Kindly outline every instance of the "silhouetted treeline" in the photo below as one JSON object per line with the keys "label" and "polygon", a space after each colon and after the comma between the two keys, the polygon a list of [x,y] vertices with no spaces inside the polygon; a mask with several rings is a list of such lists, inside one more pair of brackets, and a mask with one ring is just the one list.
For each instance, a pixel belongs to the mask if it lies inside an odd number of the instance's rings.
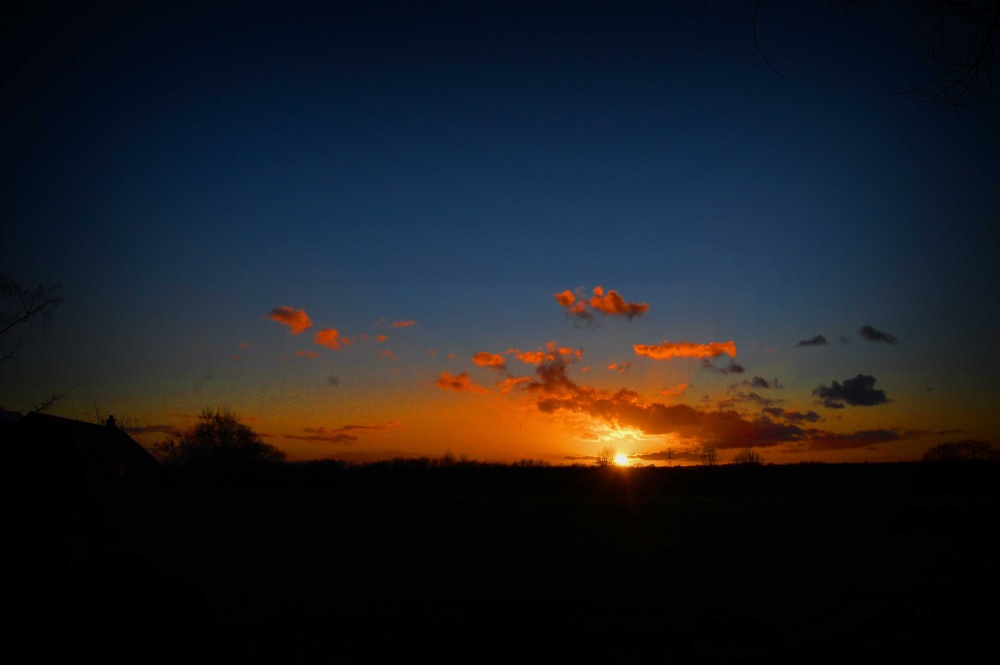
{"label": "silhouetted treeline", "polygon": [[932,493],[1000,493],[1000,463],[953,465],[902,463],[739,465],[629,468],[580,466],[550,466],[540,462],[526,461],[510,464],[472,462],[440,463],[439,459],[421,458],[352,465],[338,460],[290,462],[253,468],[251,473],[216,477],[190,473],[181,467],[167,469],[167,483],[173,487],[290,488],[346,493],[510,495],[618,496],[625,497],[684,495],[734,496],[739,495],[807,495]]}

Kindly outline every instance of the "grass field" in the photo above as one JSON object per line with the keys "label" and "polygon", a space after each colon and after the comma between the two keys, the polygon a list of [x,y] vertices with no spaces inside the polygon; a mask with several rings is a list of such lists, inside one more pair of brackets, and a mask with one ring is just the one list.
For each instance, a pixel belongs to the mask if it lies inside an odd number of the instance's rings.
{"label": "grass field", "polygon": [[923,659],[930,649],[946,649],[958,662],[988,643],[997,626],[992,607],[998,583],[998,465],[930,472],[919,465],[828,465],[731,469],[536,469],[511,472],[470,469],[447,476],[437,469],[409,470],[403,478],[343,474],[318,482],[286,481],[250,487],[160,486],[93,486],[88,496],[65,497],[22,515],[17,578],[24,580],[22,631],[46,649],[96,650],[111,660],[131,660],[141,652],[171,660],[205,654],[225,661],[366,662],[421,656],[469,661],[588,662],[831,662]]}

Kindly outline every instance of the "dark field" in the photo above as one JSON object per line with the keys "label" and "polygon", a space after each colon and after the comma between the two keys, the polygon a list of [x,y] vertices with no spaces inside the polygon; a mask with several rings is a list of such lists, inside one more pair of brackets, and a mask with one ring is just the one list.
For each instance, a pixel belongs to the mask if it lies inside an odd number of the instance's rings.
{"label": "dark field", "polygon": [[934,648],[959,663],[991,644],[997,627],[1000,465],[894,464],[635,469],[479,467],[365,470],[303,465],[233,487],[179,482],[128,486],[91,483],[74,491],[31,488],[22,492],[25,508],[15,515],[11,580],[15,640],[55,656],[91,656],[116,662],[187,658],[247,661],[362,663],[400,659],[488,661],[647,663],[922,661]]}

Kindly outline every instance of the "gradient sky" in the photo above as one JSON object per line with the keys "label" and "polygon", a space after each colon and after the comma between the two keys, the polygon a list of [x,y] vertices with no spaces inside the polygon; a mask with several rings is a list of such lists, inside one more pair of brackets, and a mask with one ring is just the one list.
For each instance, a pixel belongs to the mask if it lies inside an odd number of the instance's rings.
{"label": "gradient sky", "polygon": [[1,269],[27,285],[61,284],[65,300],[46,329],[35,328],[18,358],[0,365],[0,407],[24,413],[53,393],[73,389],[48,412],[81,419],[95,408],[137,419],[149,428],[140,442],[189,425],[204,406],[231,408],[291,459],[366,459],[451,452],[480,460],[586,461],[608,444],[642,462],[695,461],[700,443],[716,445],[723,461],[750,444],[770,462],[914,460],[936,442],[968,438],[1000,441],[999,363],[996,352],[1000,191],[1000,105],[959,113],[896,91],[924,84],[936,73],[912,13],[881,2],[860,12],[820,3],[764,1],[758,11],[756,56],[751,2],[487,4],[379,3],[177,3],[155,10],[102,5],[70,11],[35,2],[4,17]]}

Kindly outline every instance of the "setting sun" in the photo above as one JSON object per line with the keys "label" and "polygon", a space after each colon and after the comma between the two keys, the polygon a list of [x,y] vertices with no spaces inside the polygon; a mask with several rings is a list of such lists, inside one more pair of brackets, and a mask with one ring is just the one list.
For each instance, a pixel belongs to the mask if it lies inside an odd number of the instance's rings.
{"label": "setting sun", "polygon": [[629,461],[628,456],[622,453],[615,454],[614,460],[616,465],[621,466],[629,466]]}

